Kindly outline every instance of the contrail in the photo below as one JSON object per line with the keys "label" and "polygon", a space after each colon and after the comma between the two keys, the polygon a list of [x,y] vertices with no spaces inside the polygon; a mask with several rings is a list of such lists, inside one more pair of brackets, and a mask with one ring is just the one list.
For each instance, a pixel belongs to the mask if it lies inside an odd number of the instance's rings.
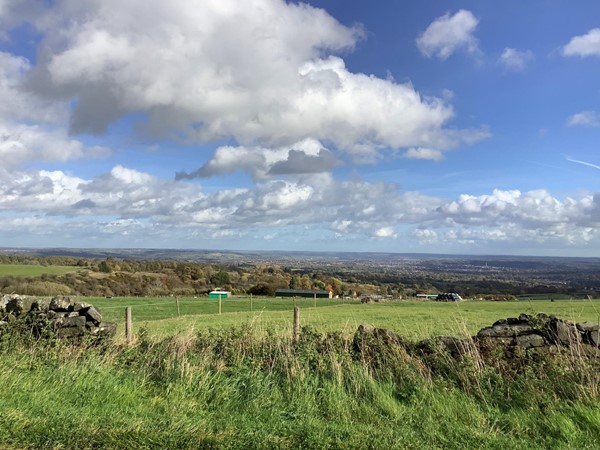
{"label": "contrail", "polygon": [[566,160],[572,162],[577,163],[591,167],[600,170],[600,166],[595,164],[570,158],[567,157]]}

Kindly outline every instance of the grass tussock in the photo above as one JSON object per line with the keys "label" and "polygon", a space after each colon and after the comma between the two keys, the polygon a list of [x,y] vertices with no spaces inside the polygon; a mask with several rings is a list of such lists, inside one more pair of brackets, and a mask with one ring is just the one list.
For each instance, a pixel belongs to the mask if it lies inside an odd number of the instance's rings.
{"label": "grass tussock", "polygon": [[158,341],[141,332],[135,345],[83,342],[77,345],[55,340],[37,340],[27,333],[5,332],[0,335],[0,372],[3,393],[0,397],[0,445],[18,448],[384,448],[600,448],[599,378],[594,361],[573,350],[561,355],[506,355],[498,348],[481,351],[466,340],[459,357],[453,356],[435,339],[427,348],[384,335],[359,343],[336,332],[322,333],[305,327],[297,343],[278,334],[258,332],[250,324],[242,327],[181,333]]}

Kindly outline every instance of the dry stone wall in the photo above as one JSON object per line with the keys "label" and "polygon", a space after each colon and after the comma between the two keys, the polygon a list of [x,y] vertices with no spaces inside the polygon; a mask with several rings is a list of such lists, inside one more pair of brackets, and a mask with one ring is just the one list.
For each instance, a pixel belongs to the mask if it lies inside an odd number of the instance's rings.
{"label": "dry stone wall", "polygon": [[79,301],[75,297],[63,296],[58,296],[51,298],[41,298],[17,295],[4,295],[0,300],[0,329],[7,327],[12,323],[17,323],[21,318],[31,325],[33,333],[51,332],[55,337],[66,338],[78,338],[86,336],[107,337],[113,337],[116,332],[116,324],[104,321],[102,315],[93,305]]}
{"label": "dry stone wall", "polygon": [[540,313],[536,315],[521,314],[518,318],[510,318],[497,321],[491,326],[480,330],[473,339],[483,345],[491,343],[499,343],[508,347],[519,347],[536,352],[545,351],[552,352],[561,348],[580,349],[587,354],[596,356],[600,354],[598,350],[600,344],[599,335],[599,324],[590,322],[577,323]]}
{"label": "dry stone wall", "polygon": [[475,354],[485,359],[488,355],[495,354],[489,350],[502,348],[506,358],[516,355],[562,354],[567,353],[585,357],[593,357],[596,361],[600,361],[600,327],[598,323],[592,322],[577,323],[541,313],[534,315],[522,314],[518,317],[498,320],[491,325],[480,330],[476,335],[469,338],[459,338],[448,336],[439,336],[413,344],[408,343],[395,333],[389,330],[373,327],[367,324],[361,324],[355,334],[353,344],[355,351],[367,356],[386,352],[390,347],[401,346],[407,352],[417,356],[426,356],[440,351],[456,359],[467,354]]}

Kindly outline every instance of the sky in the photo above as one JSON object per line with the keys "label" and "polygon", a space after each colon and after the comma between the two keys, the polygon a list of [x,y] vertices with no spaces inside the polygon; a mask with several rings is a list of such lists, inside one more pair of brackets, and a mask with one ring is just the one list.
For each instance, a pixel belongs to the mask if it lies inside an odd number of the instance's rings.
{"label": "sky", "polygon": [[600,256],[600,2],[556,0],[447,0],[323,0],[304,3],[273,0],[0,0],[0,247],[77,247],[345,251],[562,256]]}

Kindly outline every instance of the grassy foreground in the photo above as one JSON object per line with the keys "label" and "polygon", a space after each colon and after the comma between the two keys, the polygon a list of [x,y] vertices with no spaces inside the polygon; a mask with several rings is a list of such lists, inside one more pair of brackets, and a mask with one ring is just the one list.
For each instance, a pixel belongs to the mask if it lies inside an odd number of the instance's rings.
{"label": "grassy foreground", "polygon": [[59,342],[38,342],[11,332],[0,336],[0,448],[50,448],[179,449],[216,448],[348,448],[365,449],[437,448],[452,449],[477,448],[519,449],[526,448],[600,448],[599,386],[597,372],[581,369],[570,360],[561,365],[547,360],[519,370],[499,363],[483,367],[468,357],[455,363],[439,355],[432,368],[403,351],[381,348],[369,357],[354,352],[351,339],[339,333],[318,333],[306,327],[296,344],[285,337],[259,332],[250,326],[179,334],[162,340],[148,339],[143,333],[135,345],[72,346]]}

